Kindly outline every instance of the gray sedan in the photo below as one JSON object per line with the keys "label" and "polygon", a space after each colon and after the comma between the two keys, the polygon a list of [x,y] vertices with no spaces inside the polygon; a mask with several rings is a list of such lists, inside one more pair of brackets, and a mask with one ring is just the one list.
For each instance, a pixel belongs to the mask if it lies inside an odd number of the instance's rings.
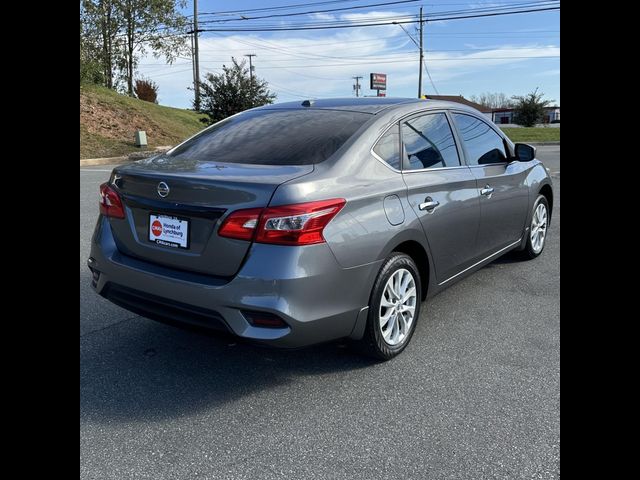
{"label": "gray sedan", "polygon": [[553,205],[552,181],[531,146],[513,143],[482,113],[460,104],[440,101],[384,98],[350,98],[285,103],[248,110],[217,123],[161,155],[114,169],[108,182],[100,187],[100,211],[88,261],[94,289],[101,295],[124,308],[159,321],[225,330],[246,339],[281,347],[297,347],[348,337],[359,349],[384,360],[401,353],[412,337],[423,301],[512,249],[525,260],[542,254]]}

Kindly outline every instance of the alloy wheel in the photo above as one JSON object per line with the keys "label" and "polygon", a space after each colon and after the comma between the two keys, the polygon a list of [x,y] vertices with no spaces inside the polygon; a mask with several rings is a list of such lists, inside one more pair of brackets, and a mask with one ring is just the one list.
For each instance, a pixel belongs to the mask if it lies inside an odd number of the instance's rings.
{"label": "alloy wheel", "polygon": [[414,321],[417,297],[416,284],[415,280],[412,274],[409,270],[402,268],[393,273],[387,282],[383,291],[380,304],[379,317],[379,324],[384,341],[391,346],[396,346],[402,343],[407,337]]}
{"label": "alloy wheel", "polygon": [[547,224],[547,211],[546,207],[543,203],[539,203],[534,212],[531,227],[531,244],[533,251],[537,254],[542,250],[546,236]]}

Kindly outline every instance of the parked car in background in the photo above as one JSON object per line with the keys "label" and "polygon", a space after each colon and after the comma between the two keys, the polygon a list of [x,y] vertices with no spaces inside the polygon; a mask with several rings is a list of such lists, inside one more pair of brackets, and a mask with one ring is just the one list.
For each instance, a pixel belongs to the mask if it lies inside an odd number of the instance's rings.
{"label": "parked car in background", "polygon": [[391,359],[406,347],[414,333],[424,300],[513,249],[531,260],[543,252],[553,205],[552,181],[532,146],[513,143],[478,111],[460,104],[440,101],[385,98],[351,98],[284,103],[249,110],[220,121],[165,153],[114,169],[109,181],[101,186],[100,210],[88,262],[95,291],[116,304],[147,317],[170,323],[184,323],[225,330],[244,338],[280,347],[299,347],[341,338],[352,338],[364,351],[382,359]]}

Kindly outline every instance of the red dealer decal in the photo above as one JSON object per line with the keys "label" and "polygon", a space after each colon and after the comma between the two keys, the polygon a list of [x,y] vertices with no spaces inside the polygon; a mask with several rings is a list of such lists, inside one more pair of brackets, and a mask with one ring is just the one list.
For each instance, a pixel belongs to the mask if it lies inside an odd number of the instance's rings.
{"label": "red dealer decal", "polygon": [[152,223],[152,225],[151,229],[153,234],[156,236],[160,236],[162,233],[162,225],[160,221],[156,220]]}

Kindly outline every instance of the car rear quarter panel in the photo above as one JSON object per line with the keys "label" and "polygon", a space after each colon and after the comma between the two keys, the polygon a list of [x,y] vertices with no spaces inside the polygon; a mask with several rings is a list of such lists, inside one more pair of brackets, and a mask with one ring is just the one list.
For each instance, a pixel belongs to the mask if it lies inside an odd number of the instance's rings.
{"label": "car rear quarter panel", "polygon": [[[430,260],[430,254],[423,230],[418,218],[408,202],[406,185],[399,173],[392,170],[374,157],[370,150],[378,137],[394,119],[380,119],[374,117],[374,121],[370,122],[357,137],[349,140],[331,159],[316,165],[313,173],[286,183],[278,187],[271,201],[272,205],[338,198],[346,198],[347,204],[324,230],[324,236],[339,265],[346,269],[374,263],[380,263],[399,245],[408,241],[417,242],[422,246]],[[379,269],[372,269],[373,274],[365,288],[369,292]]]}

